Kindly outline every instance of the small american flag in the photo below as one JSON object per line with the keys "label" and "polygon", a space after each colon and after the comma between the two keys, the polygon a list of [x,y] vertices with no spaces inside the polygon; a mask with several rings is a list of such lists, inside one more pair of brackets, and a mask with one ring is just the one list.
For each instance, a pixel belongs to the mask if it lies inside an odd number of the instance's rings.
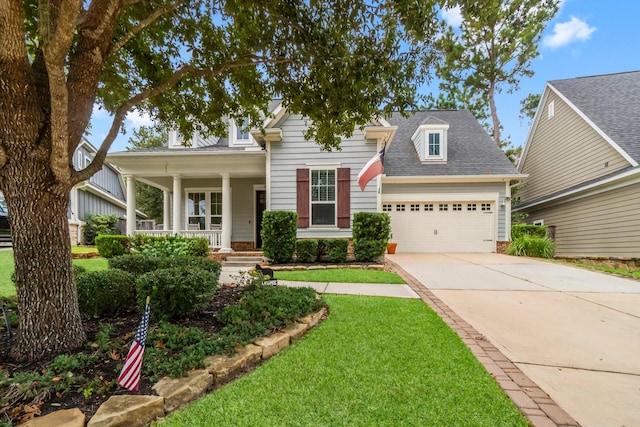
{"label": "small american flag", "polygon": [[140,382],[141,368],[144,351],[150,313],[150,308],[149,297],[147,297],[144,313],[133,342],[129,351],[123,368],[118,380],[119,384],[131,391],[137,391]]}

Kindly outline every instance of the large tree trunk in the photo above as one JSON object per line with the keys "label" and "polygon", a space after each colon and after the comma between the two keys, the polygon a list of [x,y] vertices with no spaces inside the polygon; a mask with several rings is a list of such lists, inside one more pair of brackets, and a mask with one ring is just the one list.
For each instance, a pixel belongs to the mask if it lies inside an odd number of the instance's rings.
{"label": "large tree trunk", "polygon": [[65,352],[81,346],[85,341],[77,300],[77,295],[72,272],[70,241],[67,214],[69,199],[68,191],[61,195],[51,192],[53,176],[44,162],[32,153],[20,162],[7,166],[16,169],[5,175],[4,189],[11,221],[15,263],[18,306],[20,320],[17,343],[13,350],[13,356],[22,361],[33,361]]}

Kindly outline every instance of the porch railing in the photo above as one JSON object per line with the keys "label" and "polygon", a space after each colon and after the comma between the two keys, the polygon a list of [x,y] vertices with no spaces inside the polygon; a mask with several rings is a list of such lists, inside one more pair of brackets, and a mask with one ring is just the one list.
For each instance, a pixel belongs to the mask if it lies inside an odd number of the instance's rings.
{"label": "porch railing", "polygon": [[[181,230],[177,234],[184,237],[193,238],[204,238],[208,240],[210,248],[221,248],[221,230]],[[171,236],[176,234],[171,230],[136,230],[134,234],[143,234],[153,236]]]}

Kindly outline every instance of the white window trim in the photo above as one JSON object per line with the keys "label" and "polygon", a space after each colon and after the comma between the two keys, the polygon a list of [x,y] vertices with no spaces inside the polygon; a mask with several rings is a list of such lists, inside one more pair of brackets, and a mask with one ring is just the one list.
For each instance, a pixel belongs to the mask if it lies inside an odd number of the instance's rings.
{"label": "white window trim", "polygon": [[[210,207],[211,199],[211,193],[218,193],[222,194],[222,187],[209,187],[205,188],[198,187],[194,188],[184,188],[184,227],[188,229],[189,213],[188,197],[189,193],[205,193],[205,230],[200,230],[203,231],[211,230],[211,211],[210,213],[211,205]],[[221,219],[221,225],[224,220],[224,216],[220,215]]]}
{"label": "white window trim", "polygon": [[554,117],[555,113],[555,104],[553,100],[551,101],[550,101],[547,107],[548,113],[548,119],[552,119]]}
{"label": "white window trim", "polygon": [[535,220],[533,221],[533,225],[543,226],[544,224],[544,219],[538,219],[540,220]]}
{"label": "white window trim", "polygon": [[228,137],[230,147],[245,147],[256,146],[257,144],[255,140],[251,134],[250,130],[247,131],[249,138],[247,139],[238,139],[237,134],[238,128],[233,118],[229,118],[229,139]]}
{"label": "white window trim", "polygon": [[[447,162],[447,144],[449,124],[445,123],[441,124],[428,124],[419,126],[414,133],[411,138],[415,145],[420,138],[422,142],[422,148],[419,153],[418,153],[422,162]],[[431,133],[440,133],[440,156],[428,156],[428,146],[429,140],[428,135]]]}
{"label": "white window trim", "polygon": [[[427,161],[434,160],[444,160],[444,156],[445,148],[444,149],[445,132],[442,130],[426,130],[424,136],[425,134],[425,151],[424,156]],[[439,135],[439,143],[440,155],[429,155],[429,138],[431,134],[435,134]]]}
{"label": "white window trim", "polygon": [[[326,229],[337,229],[338,227],[337,221],[338,211],[338,173],[337,171],[339,166],[335,166],[335,164],[327,164],[325,165],[317,164],[309,168],[309,228]],[[323,225],[313,224],[313,204],[329,204],[329,202],[314,202],[313,197],[312,184],[313,186],[312,171],[316,170],[333,170],[335,179],[334,183],[335,191],[335,199],[333,202],[335,208],[334,211],[334,223],[331,225]]]}

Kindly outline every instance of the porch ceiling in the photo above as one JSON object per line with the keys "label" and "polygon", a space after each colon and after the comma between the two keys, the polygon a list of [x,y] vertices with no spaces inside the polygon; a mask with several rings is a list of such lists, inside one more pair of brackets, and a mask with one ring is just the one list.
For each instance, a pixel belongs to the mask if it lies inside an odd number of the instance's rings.
{"label": "porch ceiling", "polygon": [[218,178],[223,174],[228,174],[232,178],[266,177],[266,153],[262,151],[240,151],[242,152],[208,153],[155,153],[151,155],[147,153],[114,153],[107,156],[107,161],[119,167],[123,175],[131,174],[144,181],[149,181],[164,185],[164,181],[171,182],[173,175],[179,175],[184,178]]}

